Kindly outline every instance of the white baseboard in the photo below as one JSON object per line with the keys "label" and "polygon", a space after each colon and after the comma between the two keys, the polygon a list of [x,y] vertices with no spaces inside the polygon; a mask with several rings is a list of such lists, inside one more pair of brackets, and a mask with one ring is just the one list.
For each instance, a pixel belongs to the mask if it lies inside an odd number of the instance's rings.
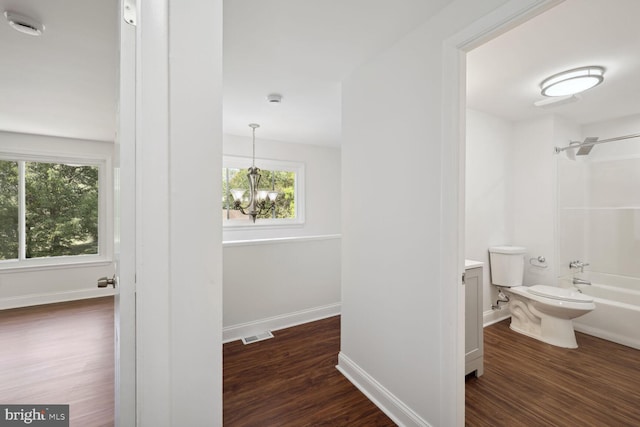
{"label": "white baseboard", "polygon": [[621,335],[608,331],[588,325],[577,322],[573,320],[574,330],[580,332],[600,338],[633,348],[640,350],[640,342],[632,337],[625,336]]}
{"label": "white baseboard", "polygon": [[344,354],[340,351],[336,368],[368,398],[390,418],[394,422],[400,426],[430,427],[429,423],[417,414],[385,388],[366,372]]}
{"label": "white baseboard", "polygon": [[341,314],[341,302],[327,305],[285,314],[235,325],[228,326],[223,328],[223,343],[239,340],[243,337],[254,335],[267,330],[274,331],[330,317]]}
{"label": "white baseboard", "polygon": [[499,310],[490,310],[483,312],[483,327],[485,327],[497,323],[510,317],[510,313],[506,305]]}
{"label": "white baseboard", "polygon": [[116,295],[116,291],[112,288],[106,289],[97,289],[92,289],[69,291],[50,293],[31,294],[22,296],[12,297],[0,298],[0,310],[24,307],[70,301]]}

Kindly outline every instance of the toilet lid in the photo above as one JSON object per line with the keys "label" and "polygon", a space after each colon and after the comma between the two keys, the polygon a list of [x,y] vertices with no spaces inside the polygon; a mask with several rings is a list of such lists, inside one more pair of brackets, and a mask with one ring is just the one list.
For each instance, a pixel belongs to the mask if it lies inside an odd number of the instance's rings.
{"label": "toilet lid", "polygon": [[528,288],[529,292],[536,295],[555,299],[573,302],[593,302],[593,298],[589,296],[572,289],[543,285],[535,285]]}

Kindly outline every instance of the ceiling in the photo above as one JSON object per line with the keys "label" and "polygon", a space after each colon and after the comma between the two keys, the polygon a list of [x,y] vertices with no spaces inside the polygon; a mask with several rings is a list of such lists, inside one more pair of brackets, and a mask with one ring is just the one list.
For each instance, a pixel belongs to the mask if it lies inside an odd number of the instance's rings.
{"label": "ceiling", "polygon": [[[278,0],[226,0],[224,7],[224,132],[250,137],[249,122],[261,123],[257,137],[297,143],[339,146],[341,135],[341,80],[370,57],[416,27],[447,4],[451,0],[326,0],[322,1]],[[640,113],[640,28],[636,21],[640,13],[640,0],[568,0],[478,48],[468,54],[468,106],[511,120],[520,120],[555,112],[581,124]],[[29,36],[13,31],[6,22],[0,22],[0,82],[0,130],[110,141],[114,139],[117,85],[117,0],[0,0],[0,7],[31,16],[46,25],[42,37]],[[545,77],[563,70],[585,65],[603,65],[606,69],[604,84],[582,94],[580,102],[544,110],[533,106],[533,102],[542,99],[538,86]],[[279,105],[268,104],[266,95],[280,93],[284,101]]]}
{"label": "ceiling", "polygon": [[[248,124],[254,122],[262,124],[257,133],[260,137],[290,142],[339,146],[341,135],[341,80],[370,57],[416,27],[452,0],[334,0],[312,1],[288,0],[227,0],[224,4],[224,97],[223,104],[225,133],[250,136]],[[282,103],[278,105],[269,104],[265,99],[271,92],[283,95]]]}
{"label": "ceiling", "polygon": [[[640,0],[568,0],[472,51],[467,56],[467,106],[513,121],[528,119],[550,114],[558,114],[579,124],[591,123],[640,113],[640,8]],[[544,99],[540,92],[540,84],[545,78],[562,71],[588,65],[599,65],[605,67],[604,83],[579,95],[581,99],[577,102],[545,109],[533,106],[534,102]]]}
{"label": "ceiling", "polygon": [[[117,0],[0,0],[0,99],[0,130],[86,139],[113,141],[115,131],[117,28]],[[45,27],[43,35],[38,37],[23,34],[10,28],[3,14],[7,10],[26,15],[42,23]]]}

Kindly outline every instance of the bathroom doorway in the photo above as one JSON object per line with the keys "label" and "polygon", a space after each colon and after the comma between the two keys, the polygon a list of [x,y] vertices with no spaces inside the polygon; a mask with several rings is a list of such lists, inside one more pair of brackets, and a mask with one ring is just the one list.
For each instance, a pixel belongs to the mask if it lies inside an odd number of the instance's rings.
{"label": "bathroom doorway", "polygon": [[[563,147],[575,140],[582,141],[586,136],[613,137],[640,131],[640,109],[633,95],[640,89],[638,63],[632,59],[640,45],[640,33],[630,18],[640,13],[639,3],[624,0],[613,10],[605,0],[567,1],[555,3],[538,15],[476,47],[466,55],[467,103],[461,114],[465,116],[465,131],[464,200],[464,257],[484,262],[483,322],[485,326],[509,317],[505,304],[498,304],[497,288],[491,286],[488,251],[489,246],[510,244],[527,247],[525,284],[556,284],[569,270],[568,246],[574,245],[580,260],[590,263],[579,250],[589,246],[585,240],[563,241],[563,235],[577,232],[581,220],[568,222],[558,206],[559,176],[565,173],[553,152],[556,146]],[[541,96],[539,84],[546,78],[562,70],[599,64],[605,68],[604,83],[575,97],[552,99]],[[576,198],[585,186],[577,180],[563,175],[566,190],[567,179],[571,179]],[[583,206],[570,205],[565,216],[581,214]],[[612,219],[603,233],[620,235]],[[609,204],[595,207],[600,217],[608,215]],[[589,251],[585,256],[596,257],[596,251]],[[626,234],[634,234],[632,226],[626,228]],[[623,214],[620,206],[613,215]],[[588,34],[578,28],[591,28]],[[502,310],[491,309],[496,305],[501,305]],[[586,159],[579,157],[573,165]],[[611,186],[608,195],[617,187]]]}

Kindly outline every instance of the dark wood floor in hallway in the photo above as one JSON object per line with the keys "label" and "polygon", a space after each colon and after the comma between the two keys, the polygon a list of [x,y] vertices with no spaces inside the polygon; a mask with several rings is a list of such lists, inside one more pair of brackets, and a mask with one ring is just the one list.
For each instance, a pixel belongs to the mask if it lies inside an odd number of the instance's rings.
{"label": "dark wood floor in hallway", "polygon": [[[583,334],[577,333],[579,348],[574,350],[563,349],[545,344],[509,330],[507,320],[485,328],[485,374],[478,379],[469,377],[466,382],[466,425],[473,427],[559,426],[640,427],[640,351]],[[335,369],[340,345],[340,317],[335,317],[275,332],[275,338],[245,346],[240,341],[224,344],[224,427],[247,426],[394,426],[393,422]],[[72,427],[100,427],[113,425],[113,298],[96,299],[10,310],[0,310],[0,403],[70,403]]]}
{"label": "dark wood floor in hallway", "polygon": [[396,426],[393,422],[372,403],[335,368],[340,347],[340,316],[322,320],[274,332],[274,338],[244,346],[240,340],[224,344],[224,427],[255,426],[265,427],[336,426]]}
{"label": "dark wood floor in hallway", "polygon": [[114,425],[114,306],[113,297],[93,299],[6,310],[0,310],[0,404],[70,404],[70,427],[105,427]]}
{"label": "dark wood floor in hallway", "polygon": [[466,380],[466,425],[474,427],[554,426],[563,427],[589,426],[606,427],[640,427],[640,351],[581,333],[576,333],[579,349],[565,349],[549,345],[509,330],[509,320],[484,328],[485,373],[479,378],[471,377]]}

